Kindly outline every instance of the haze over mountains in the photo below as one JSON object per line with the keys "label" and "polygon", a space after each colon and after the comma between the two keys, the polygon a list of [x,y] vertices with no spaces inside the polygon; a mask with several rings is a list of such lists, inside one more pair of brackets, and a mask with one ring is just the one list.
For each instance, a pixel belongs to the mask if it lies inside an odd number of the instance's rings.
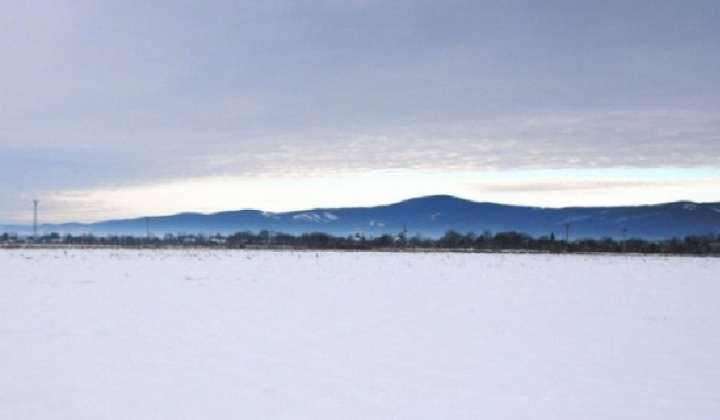
{"label": "haze over mountains", "polygon": [[[720,231],[720,203],[703,203],[681,202],[633,207],[543,208],[475,202],[451,196],[440,195],[410,199],[394,204],[365,208],[323,208],[301,211],[274,213],[252,210],[229,211],[211,214],[187,213],[167,216],[107,221],[88,224],[40,224],[41,233],[58,232],[62,234],[91,233],[95,235],[118,234],[144,235],[148,232],[158,236],[168,233],[229,234],[241,231],[255,231],[265,230],[294,234],[321,232],[342,236],[359,234],[370,237],[401,232],[406,229],[409,236],[439,237],[451,229],[463,233],[473,233],[515,231],[537,236],[555,235],[563,239],[567,232],[571,238],[594,237],[661,239],[691,235],[717,235]],[[26,234],[32,226],[1,226],[2,231]]]}

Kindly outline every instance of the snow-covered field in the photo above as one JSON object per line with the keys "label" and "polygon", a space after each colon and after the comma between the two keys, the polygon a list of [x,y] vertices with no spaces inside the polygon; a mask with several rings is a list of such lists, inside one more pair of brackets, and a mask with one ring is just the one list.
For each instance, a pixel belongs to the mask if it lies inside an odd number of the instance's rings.
{"label": "snow-covered field", "polygon": [[720,419],[720,259],[487,254],[448,254],[231,251],[30,250],[0,250],[0,419],[123,419]]}

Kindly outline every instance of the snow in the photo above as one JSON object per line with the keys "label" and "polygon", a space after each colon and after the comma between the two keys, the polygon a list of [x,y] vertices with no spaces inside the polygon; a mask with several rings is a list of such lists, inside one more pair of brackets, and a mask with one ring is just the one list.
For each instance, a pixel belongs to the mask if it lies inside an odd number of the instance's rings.
{"label": "snow", "polygon": [[228,418],[359,419],[375,418],[454,419],[502,418],[519,419],[720,419],[720,362],[720,302],[719,259],[503,254],[284,252],[259,251],[37,250],[0,250],[3,275],[0,284],[0,419],[224,419]]}
{"label": "snow", "polygon": [[326,222],[330,222],[337,221],[340,217],[336,215],[327,211],[325,211],[321,214],[315,212],[303,213],[293,216],[293,220],[297,220],[315,222],[319,223]]}
{"label": "snow", "polygon": [[339,216],[326,211],[321,214],[315,213],[317,212],[304,213],[293,216],[293,219],[296,220],[307,221],[321,223],[332,222],[338,220]]}
{"label": "snow", "polygon": [[322,220],[321,216],[316,213],[302,213],[304,214],[300,214],[293,216],[293,219],[296,220],[309,221],[313,221],[318,222]]}
{"label": "snow", "polygon": [[268,218],[275,220],[280,220],[283,218],[278,214],[273,212],[263,211],[261,214],[263,217]]}

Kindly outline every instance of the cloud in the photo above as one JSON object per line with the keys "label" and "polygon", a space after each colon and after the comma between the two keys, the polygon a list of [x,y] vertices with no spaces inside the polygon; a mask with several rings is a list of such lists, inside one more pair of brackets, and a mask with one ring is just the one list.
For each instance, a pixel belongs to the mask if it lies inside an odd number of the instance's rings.
{"label": "cloud", "polygon": [[662,3],[645,0],[629,3],[498,1],[365,0],[231,1],[120,2],[73,0],[60,5],[9,1],[0,6],[0,52],[7,63],[0,70],[3,111],[0,115],[0,153],[6,163],[0,168],[1,179],[16,179],[6,190],[0,214],[19,210],[14,202],[59,191],[115,190],[146,185],[185,185],[188,179],[314,178],[382,171],[443,172],[453,173],[557,168],[718,168],[720,121],[720,60],[716,21],[718,2]]}
{"label": "cloud", "polygon": [[[384,136],[376,134],[336,136],[318,130],[311,136],[277,136],[268,141],[243,140],[236,144],[225,140],[232,133],[215,133],[200,147],[190,147],[182,141],[174,148],[148,140],[147,149],[129,146],[120,150],[101,146],[70,151],[53,148],[29,152],[21,147],[5,148],[8,163],[0,169],[0,174],[7,179],[23,172],[24,191],[9,185],[8,198],[16,190],[15,206],[40,196],[47,212],[55,205],[55,217],[67,217],[72,220],[89,220],[143,214],[161,214],[184,211],[208,211],[248,206],[271,210],[335,205],[389,202],[417,195],[447,192],[482,200],[486,195],[502,202],[535,203],[556,206],[564,202],[580,203],[575,197],[581,196],[589,203],[601,197],[609,202],[617,202],[618,191],[634,191],[631,195],[655,201],[660,197],[683,199],[698,197],[696,184],[683,183],[689,190],[684,195],[673,186],[671,177],[662,181],[626,180],[610,182],[607,178],[615,171],[649,168],[717,168],[720,149],[712,129],[718,118],[714,114],[657,112],[644,113],[626,112],[554,115],[497,118],[475,124],[457,124],[447,128],[429,124],[415,132],[413,128],[390,128]],[[606,169],[599,178],[572,183],[572,179],[540,179],[536,184],[512,180],[513,171],[577,169]],[[377,194],[390,181],[376,182],[360,175],[382,173],[398,173],[422,185],[398,184],[393,194]],[[445,174],[456,177],[452,184],[431,182],[423,174]],[[332,188],[318,187],[318,179],[348,183],[345,187]],[[489,179],[489,183],[463,181],[468,173]],[[17,213],[6,213],[5,219],[26,218],[25,209]],[[243,200],[237,200],[232,191],[243,191]],[[700,196],[709,201],[716,200],[706,193]],[[603,193],[590,198],[590,192],[599,190]],[[707,191],[714,191],[712,184],[704,184]],[[641,194],[642,186],[654,194]],[[421,133],[432,133],[435,137],[421,137]],[[35,185],[35,192],[26,190],[28,185]],[[660,193],[663,186],[674,193]],[[351,187],[353,181],[368,183]],[[339,193],[356,190],[352,195]]]}
{"label": "cloud", "polygon": [[[292,173],[274,176],[212,177],[177,179],[172,181],[80,190],[59,190],[46,194],[41,201],[42,219],[46,221],[91,220],[163,215],[189,211],[210,213],[218,211],[249,208],[273,212],[319,208],[347,207],[386,204],[417,196],[437,194],[451,194],[479,201],[550,207],[648,204],[689,199],[702,202],[718,201],[713,188],[720,183],[720,171],[711,169],[697,170],[544,170],[469,172],[400,170],[388,171],[357,171],[331,175],[298,176]],[[29,212],[16,214],[17,221],[27,219]]]}
{"label": "cloud", "polygon": [[[179,179],[163,182],[81,190],[59,190],[46,194],[42,199],[43,221],[56,221],[81,220],[86,221],[128,217],[163,215],[189,211],[194,212],[211,212],[249,208],[275,212],[323,207],[342,207],[395,202],[411,196],[432,194],[437,185],[436,181],[423,184],[412,182],[413,175],[403,172],[368,173],[364,172],[333,176],[297,177],[291,174],[281,177],[208,177],[188,179]],[[21,213],[15,216],[20,220],[27,215]]]}
{"label": "cloud", "polygon": [[551,192],[555,193],[572,192],[580,192],[591,193],[598,190],[641,189],[650,188],[661,188],[670,186],[675,187],[681,183],[674,181],[635,181],[631,180],[623,181],[606,181],[602,180],[586,181],[580,181],[566,180],[562,181],[550,180],[539,180],[539,181],[519,183],[517,182],[511,183],[475,184],[471,184],[470,187],[482,193],[505,193],[512,194],[520,192],[543,193]]}
{"label": "cloud", "polygon": [[499,174],[482,179],[476,179],[466,182],[461,189],[467,196],[477,198],[482,197],[486,200],[510,204],[530,205],[545,207],[573,207],[638,205],[664,203],[685,200],[701,202],[717,202],[719,198],[712,189],[720,182],[720,171],[708,169],[702,170],[660,169],[650,170],[624,169],[618,170],[591,170],[546,170],[521,172],[505,177]]}
{"label": "cloud", "polygon": [[720,123],[720,115],[699,113],[659,111],[645,112],[614,111],[605,113],[570,113],[563,115],[515,116],[455,125],[450,128],[427,126],[400,129],[391,127],[384,134],[333,136],[318,132],[311,138],[294,137],[287,139],[279,138],[270,143],[237,151],[230,149],[221,154],[211,154],[203,158],[203,164],[222,172],[243,174],[320,173],[328,174],[364,170],[405,169],[456,171],[463,170],[492,170],[560,168],[604,168],[717,167],[720,144],[715,140],[716,128]]}

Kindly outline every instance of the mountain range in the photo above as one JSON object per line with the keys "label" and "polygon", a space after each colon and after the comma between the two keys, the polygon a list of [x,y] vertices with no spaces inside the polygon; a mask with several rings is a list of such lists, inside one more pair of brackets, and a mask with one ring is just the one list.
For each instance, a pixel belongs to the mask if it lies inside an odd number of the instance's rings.
{"label": "mountain range", "polygon": [[[276,213],[253,210],[228,211],[211,214],[187,213],[165,216],[106,221],[87,224],[72,223],[58,224],[41,224],[40,231],[44,233],[54,232],[75,234],[90,233],[97,235],[119,234],[144,235],[148,232],[159,237],[167,233],[206,234],[229,234],[241,231],[257,232],[263,230],[293,234],[321,232],[342,236],[360,234],[370,238],[387,233],[394,234],[406,230],[409,236],[439,237],[449,230],[480,233],[488,231],[492,233],[511,231],[526,233],[536,237],[554,235],[560,238],[611,237],[615,238],[632,237],[651,240],[692,235],[718,235],[720,231],[720,203],[697,203],[685,201],[645,206],[545,208],[507,205],[472,201],[451,196],[439,195],[411,199],[388,205],[362,208],[326,208]],[[6,232],[27,232],[30,226],[0,226]]]}

